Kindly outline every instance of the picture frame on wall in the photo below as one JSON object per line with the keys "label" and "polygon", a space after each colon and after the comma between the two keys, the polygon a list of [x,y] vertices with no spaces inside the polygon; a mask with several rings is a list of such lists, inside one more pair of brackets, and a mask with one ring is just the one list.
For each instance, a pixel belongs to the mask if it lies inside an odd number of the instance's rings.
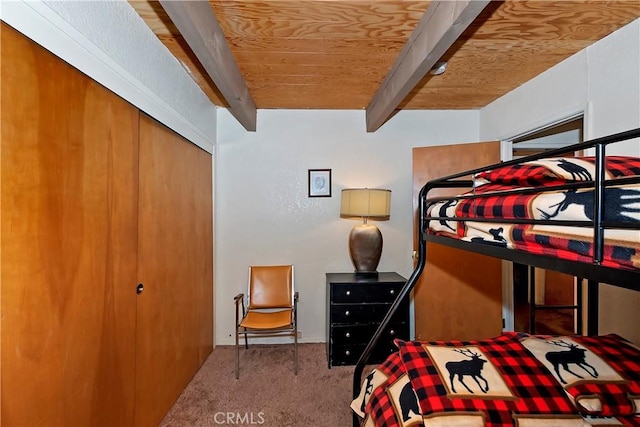
{"label": "picture frame on wall", "polygon": [[331,197],[331,169],[308,169],[308,197]]}

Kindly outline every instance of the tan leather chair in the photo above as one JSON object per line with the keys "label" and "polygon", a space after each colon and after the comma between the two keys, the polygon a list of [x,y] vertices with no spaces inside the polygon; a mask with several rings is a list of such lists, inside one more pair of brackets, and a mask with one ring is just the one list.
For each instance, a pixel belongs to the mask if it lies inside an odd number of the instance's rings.
{"label": "tan leather chair", "polygon": [[296,376],[298,372],[297,326],[297,308],[298,294],[295,290],[294,265],[280,265],[276,266],[249,266],[248,301],[246,308],[244,294],[240,293],[234,297],[236,334],[235,338],[236,352],[236,379],[239,378],[239,336],[244,334],[245,348],[248,348],[248,336],[267,336],[288,335],[294,337],[294,368]]}

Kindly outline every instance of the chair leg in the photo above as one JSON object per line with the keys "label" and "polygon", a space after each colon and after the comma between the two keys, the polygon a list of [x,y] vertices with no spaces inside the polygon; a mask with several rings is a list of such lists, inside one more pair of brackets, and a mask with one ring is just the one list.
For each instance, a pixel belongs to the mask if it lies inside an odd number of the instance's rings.
{"label": "chair leg", "polygon": [[[237,326],[236,329],[235,337],[236,363],[236,368],[235,373],[236,379],[239,379],[239,330]],[[246,334],[245,337],[246,339]]]}
{"label": "chair leg", "polygon": [[294,372],[296,376],[298,373],[298,342],[297,337],[298,339],[297,329],[297,325],[294,331]]}
{"label": "chair leg", "polygon": [[244,329],[245,335],[244,333],[245,345],[245,349],[248,349],[248,340],[246,332],[247,332],[246,328]]}

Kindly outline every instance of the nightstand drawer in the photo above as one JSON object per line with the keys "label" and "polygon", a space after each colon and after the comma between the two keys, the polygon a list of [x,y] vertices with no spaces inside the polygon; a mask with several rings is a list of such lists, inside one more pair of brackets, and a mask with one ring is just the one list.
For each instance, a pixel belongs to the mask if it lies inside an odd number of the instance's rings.
{"label": "nightstand drawer", "polygon": [[[367,325],[348,325],[334,326],[332,330],[332,340],[334,345],[359,344],[367,344],[377,329],[379,324],[371,324]],[[386,342],[393,342],[393,339],[398,338],[405,340],[409,339],[409,325],[404,323],[397,323],[388,325],[380,339],[379,343]]]}
{"label": "nightstand drawer", "polygon": [[[346,324],[370,324],[372,323],[379,324],[389,310],[391,306],[390,304],[330,304],[331,325]],[[408,302],[402,304],[392,321],[397,320],[402,321],[405,312],[408,308]]]}
{"label": "nightstand drawer", "polygon": [[331,291],[332,293],[331,298],[332,303],[392,303],[395,299],[400,291],[404,283],[395,283],[382,286],[373,286],[369,284],[333,284]]}

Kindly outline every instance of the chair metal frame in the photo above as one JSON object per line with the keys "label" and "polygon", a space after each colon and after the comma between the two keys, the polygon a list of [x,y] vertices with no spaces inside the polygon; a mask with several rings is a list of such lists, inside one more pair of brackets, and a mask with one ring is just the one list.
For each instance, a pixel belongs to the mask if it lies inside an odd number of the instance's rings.
{"label": "chair metal frame", "polygon": [[[236,365],[236,379],[239,379],[240,363],[240,347],[239,343],[240,335],[244,335],[245,346],[248,350],[248,337],[265,336],[293,336],[294,340],[294,371],[297,376],[298,370],[298,340],[297,317],[297,304],[299,297],[298,293],[295,289],[295,277],[293,265],[266,265],[262,266],[250,266],[249,269],[247,293],[247,305],[245,305],[245,293],[240,293],[234,297],[235,311],[235,329]],[[279,269],[281,268],[290,269],[291,295],[291,303],[285,306],[279,305],[254,307],[251,294],[253,273],[253,269]],[[277,314],[283,311],[290,311],[291,313],[289,324],[279,327],[266,327],[262,328],[248,327],[243,326],[243,323],[251,311],[265,314],[272,313]]]}

